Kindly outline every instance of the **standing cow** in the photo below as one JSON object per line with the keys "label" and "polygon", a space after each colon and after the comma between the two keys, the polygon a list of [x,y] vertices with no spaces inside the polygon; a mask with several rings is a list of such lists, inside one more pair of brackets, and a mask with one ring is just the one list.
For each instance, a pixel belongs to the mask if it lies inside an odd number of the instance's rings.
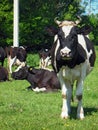
{"label": "standing cow", "polygon": [[[55,35],[54,39],[54,43],[52,47],[52,53],[51,55],[52,65],[54,69],[58,74],[58,75],[62,90],[62,96],[63,102],[61,116],[63,118],[68,118],[69,114],[71,111],[70,104],[72,96],[72,91],[75,80],[76,82],[76,96],[78,101],[77,112],[77,118],[82,119],[84,118],[84,111],[82,105],[83,86],[84,81],[87,75],[90,73],[94,66],[95,58],[96,57],[95,54],[94,47],[92,43],[88,38],[86,35],[92,30],[88,27],[90,26],[78,27],[77,25],[79,22],[79,20],[75,21],[76,22],[70,21],[66,21],[66,20],[61,22],[61,21],[56,20],[55,22],[59,25],[58,29],[54,32],[58,32],[53,34]],[[52,31],[54,30],[51,30],[52,34],[53,33]]]}

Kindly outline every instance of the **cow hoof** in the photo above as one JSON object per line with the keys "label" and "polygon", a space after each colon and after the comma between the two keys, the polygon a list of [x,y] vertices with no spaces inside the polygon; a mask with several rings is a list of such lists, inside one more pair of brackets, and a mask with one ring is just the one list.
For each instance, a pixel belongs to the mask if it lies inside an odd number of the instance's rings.
{"label": "cow hoof", "polygon": [[84,114],[80,114],[82,115],[77,115],[77,117],[78,119],[83,120],[84,118]]}
{"label": "cow hoof", "polygon": [[68,119],[69,116],[67,116],[69,115],[64,112],[61,113],[61,118],[64,119]]}

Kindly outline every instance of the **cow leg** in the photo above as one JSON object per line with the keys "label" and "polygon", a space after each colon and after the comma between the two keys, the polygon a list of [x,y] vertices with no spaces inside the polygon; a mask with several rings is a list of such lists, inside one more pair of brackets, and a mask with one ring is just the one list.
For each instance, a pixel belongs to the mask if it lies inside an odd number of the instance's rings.
{"label": "cow leg", "polygon": [[15,56],[12,60],[10,56],[9,55],[8,59],[9,71],[11,74],[12,72],[12,66],[14,63],[16,59],[16,58]]}
{"label": "cow leg", "polygon": [[83,80],[81,80],[77,82],[77,86],[76,95],[78,101],[77,112],[77,118],[82,119],[84,118],[84,111],[82,105],[82,99],[83,85]]}
{"label": "cow leg", "polygon": [[68,114],[70,113],[71,109],[70,110],[70,105],[72,94],[72,88],[70,82],[66,81],[65,83],[65,81],[60,73],[59,74],[59,78],[62,90],[62,95],[63,103],[62,107],[61,118],[66,119],[67,119],[69,115]]}
{"label": "cow leg", "polygon": [[24,67],[26,63],[24,62],[22,62],[19,67],[15,70],[15,72],[19,71],[20,68]]}
{"label": "cow leg", "polygon": [[72,88],[69,82],[66,82],[66,85],[64,82],[62,85],[62,95],[63,103],[62,110],[61,117],[67,119],[69,115],[69,114],[71,111],[70,102],[71,104],[72,92]]}

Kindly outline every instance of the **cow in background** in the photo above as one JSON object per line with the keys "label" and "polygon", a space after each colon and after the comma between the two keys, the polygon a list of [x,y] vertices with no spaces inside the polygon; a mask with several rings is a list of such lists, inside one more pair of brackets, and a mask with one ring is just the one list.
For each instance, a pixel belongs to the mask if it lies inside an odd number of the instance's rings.
{"label": "cow in background", "polygon": [[45,69],[49,69],[48,66],[51,65],[51,60],[50,51],[52,50],[48,49],[41,49],[39,52],[40,61],[39,66],[39,68]]}
{"label": "cow in background", "polygon": [[8,64],[9,72],[12,73],[12,65],[16,65],[19,67],[14,71],[17,71],[22,67],[26,65],[26,61],[27,55],[25,48],[21,46],[20,47],[16,47],[10,46],[11,47],[6,47],[6,51],[8,60]]}
{"label": "cow in background", "polygon": [[4,61],[6,57],[6,53],[4,48],[2,47],[0,47],[0,60],[2,67],[4,65]]}
{"label": "cow in background", "polygon": [[13,78],[17,80],[24,80],[24,79],[28,81],[31,85],[31,86],[27,88],[31,89],[36,92],[44,91],[47,92],[52,91],[56,91],[60,89],[60,84],[57,76],[55,72],[54,71],[50,71],[42,69],[37,69],[33,67],[22,67],[19,71],[15,72],[12,73],[12,78]]}
{"label": "cow in background", "polygon": [[0,67],[0,81],[4,81],[9,80],[8,76],[8,72],[7,69],[1,66]]}
{"label": "cow in background", "polygon": [[77,25],[81,21],[77,20],[74,22],[75,21],[70,21],[64,20],[66,21],[61,21],[55,20],[58,26],[57,31],[54,32],[51,28],[50,29],[49,31],[53,33],[52,34],[54,33],[54,43],[52,47],[51,55],[52,65],[56,73],[58,73],[58,75],[62,90],[62,95],[63,103],[62,108],[61,117],[67,119],[69,116],[70,111],[71,113],[71,106],[70,106],[72,95],[73,86],[76,81],[76,97],[78,101],[77,112],[77,118],[82,119],[84,118],[84,111],[82,106],[83,88],[83,84],[86,77],[92,70],[94,66],[95,60],[96,57],[93,43],[90,41],[86,35],[89,33],[90,33],[91,29],[90,30],[89,26],[78,27]]}

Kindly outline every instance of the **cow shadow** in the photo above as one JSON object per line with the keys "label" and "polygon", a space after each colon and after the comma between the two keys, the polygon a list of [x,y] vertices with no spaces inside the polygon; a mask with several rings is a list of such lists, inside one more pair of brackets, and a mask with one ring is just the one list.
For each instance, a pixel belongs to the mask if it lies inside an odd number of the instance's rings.
{"label": "cow shadow", "polygon": [[[84,107],[84,115],[85,117],[90,116],[95,112],[98,112],[98,108],[90,107],[91,108]],[[77,107],[71,107],[70,119],[77,119],[76,115],[77,113]]]}

